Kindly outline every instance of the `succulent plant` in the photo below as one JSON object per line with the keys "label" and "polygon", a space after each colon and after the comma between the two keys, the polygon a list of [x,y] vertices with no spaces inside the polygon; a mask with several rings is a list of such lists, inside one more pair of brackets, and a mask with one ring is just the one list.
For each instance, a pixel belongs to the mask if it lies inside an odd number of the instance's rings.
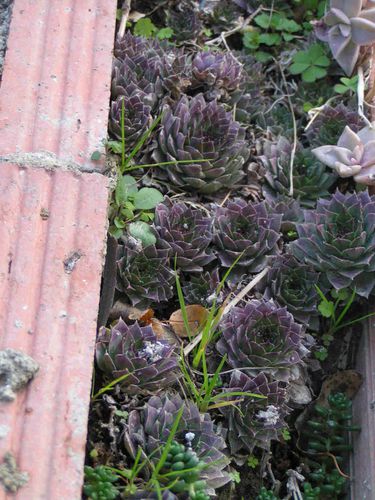
{"label": "succulent plant", "polygon": [[248,272],[259,272],[265,265],[268,256],[276,253],[277,249],[277,243],[280,237],[280,233],[281,215],[274,215],[269,213],[265,202],[255,203],[247,203],[241,199],[237,199],[228,203],[226,207],[216,207],[214,223],[215,229],[214,242],[218,249],[218,253],[221,264],[225,267],[229,267],[234,263],[237,258],[241,256],[236,265],[236,269],[244,270]]}
{"label": "succulent plant", "polygon": [[167,176],[173,184],[186,190],[192,190],[207,194],[213,193],[224,187],[231,187],[243,177],[242,167],[249,154],[245,139],[245,131],[237,122],[233,121],[231,114],[215,101],[207,103],[201,93],[190,100],[187,96],[183,96],[174,106],[167,105],[161,121],[161,126],[154,145],[153,158],[156,162],[179,160],[206,160],[200,162],[169,165],[167,169],[160,169],[156,172],[159,177]]}
{"label": "succulent plant", "polygon": [[122,140],[122,116],[124,116],[124,130],[126,141],[126,148],[128,151],[133,149],[135,145],[152,123],[153,119],[151,112],[151,107],[143,102],[144,93],[139,92],[131,96],[121,96],[111,103],[109,122],[109,131],[112,136],[118,140]]}
{"label": "succulent plant", "polygon": [[160,240],[171,248],[170,255],[173,263],[176,257],[177,267],[186,272],[201,272],[204,266],[216,258],[214,255],[206,250],[213,238],[211,218],[205,216],[201,210],[193,208],[181,202],[173,202],[167,197],[162,203],[158,204],[155,210],[155,215],[154,226]]}
{"label": "succulent plant", "polygon": [[328,144],[336,144],[345,127],[348,125],[354,132],[358,132],[363,126],[363,121],[357,112],[340,103],[340,104],[334,107],[327,105],[321,110],[309,127],[305,133],[311,147],[317,147]]}
{"label": "succulent plant", "polygon": [[121,383],[122,389],[129,394],[148,393],[156,392],[174,383],[178,377],[178,359],[174,351],[174,347],[162,340],[158,340],[151,326],[140,327],[137,322],[129,326],[121,319],[109,329],[102,327],[99,332],[96,348],[96,361],[99,368],[112,380],[128,375]]}
{"label": "succulent plant", "polygon": [[375,41],[375,10],[374,6],[370,4],[367,9],[362,9],[363,0],[330,0],[330,8],[317,26],[316,35],[322,40],[328,42],[334,57],[347,75],[351,75],[355,66],[359,55],[360,47],[364,45],[372,45]]}
{"label": "succulent plant", "polygon": [[173,493],[184,493],[189,495],[189,499],[194,500],[210,500],[210,497],[205,493],[206,483],[200,479],[202,469],[206,464],[198,458],[196,453],[190,448],[189,443],[187,445],[173,441],[170,446],[166,459],[161,470],[161,474],[167,474],[172,472],[176,475],[169,478],[177,482],[169,487]]}
{"label": "succulent plant", "polygon": [[[317,198],[329,196],[329,190],[336,180],[336,175],[327,172],[324,164],[317,161],[309,150],[298,144],[293,163],[293,197],[299,200],[301,204],[306,207],[314,207]],[[291,157],[293,145],[289,140],[282,136],[275,142],[265,140],[263,144],[263,153],[259,158],[265,169],[265,179],[266,183],[263,187],[263,192],[267,200],[274,199],[276,194],[286,195],[287,197],[290,193],[290,173]]]}
{"label": "succulent plant", "polygon": [[138,243],[129,238],[124,244],[120,250],[118,262],[118,270],[117,289],[123,292],[128,298],[134,306],[143,307],[148,307],[152,302],[157,303],[163,302],[169,300],[173,295],[173,287],[175,280],[173,271],[169,268],[169,257],[170,249],[165,244],[159,243],[158,248],[154,245],[150,245],[143,248]]}
{"label": "succulent plant", "polygon": [[185,302],[188,304],[199,304],[209,308],[211,307],[215,298],[218,305],[223,301],[223,297],[221,295],[217,296],[217,291],[220,281],[219,270],[216,268],[211,271],[191,276],[189,282],[182,286]]}
{"label": "succulent plant", "polygon": [[270,381],[262,371],[253,378],[238,370],[233,370],[227,391],[240,392],[247,392],[264,397],[260,398],[248,396],[241,396],[241,401],[234,406],[222,407],[221,412],[226,416],[228,423],[228,440],[232,454],[236,453],[243,449],[251,453],[256,446],[268,450],[272,440],[278,440],[285,425],[284,418],[290,411],[286,404],[286,391],[284,382]]}
{"label": "succulent plant", "polygon": [[338,190],[330,199],[318,201],[316,210],[305,211],[305,222],[297,225],[299,238],[291,243],[291,251],[299,260],[313,266],[316,270],[321,272],[331,286],[337,290],[348,288],[355,290],[357,294],[367,298],[375,286],[375,220],[374,216],[375,208],[375,197],[370,195],[366,192],[341,194]]}
{"label": "succulent plant", "polygon": [[153,110],[157,109],[164,92],[161,75],[163,70],[163,64],[161,58],[155,53],[145,53],[135,54],[133,57],[126,54],[121,58],[114,59],[114,63],[112,83],[112,98],[116,100],[119,97],[126,96],[130,97],[138,94],[144,104],[150,106]]}
{"label": "succulent plant", "polygon": [[375,185],[375,128],[365,127],[356,133],[347,126],[339,139],[337,146],[331,145],[322,146],[313,150],[313,154],[322,162],[335,170],[340,176],[345,178],[353,176],[357,183],[368,185]]}
{"label": "succulent plant", "polygon": [[277,196],[267,200],[268,213],[274,214],[281,215],[282,219],[281,224],[281,232],[295,231],[295,224],[304,220],[303,214],[303,210],[300,205],[299,201],[287,196],[283,195],[275,195]]}
{"label": "succulent plant", "polygon": [[270,268],[264,280],[258,288],[263,291],[263,297],[266,299],[273,299],[281,306],[286,306],[288,310],[293,316],[295,320],[309,326],[309,328],[317,331],[319,328],[319,312],[317,308],[320,301],[316,288],[319,283],[319,274],[311,266],[301,263],[292,254],[284,254],[273,258]]}
{"label": "succulent plant", "polygon": [[222,0],[216,1],[214,0],[213,7],[210,11],[210,24],[215,34],[216,33],[220,33],[224,31],[228,31],[238,25],[239,19],[241,13],[237,6],[233,2],[232,0]]}
{"label": "succulent plant", "polygon": [[235,92],[240,93],[240,85],[243,83],[245,76],[241,63],[230,53],[224,53],[205,51],[196,54],[192,62],[192,87],[201,90],[204,94],[207,100],[215,99],[228,101]]}
{"label": "succulent plant", "polygon": [[166,25],[173,30],[175,40],[179,42],[184,42],[190,40],[195,40],[198,36],[203,26],[199,16],[199,12],[195,7],[195,3],[189,0],[183,0],[185,1],[176,2],[175,8],[171,8],[166,11]]}
{"label": "succulent plant", "polygon": [[295,322],[293,316],[287,311],[286,307],[280,307],[271,300],[252,300],[243,307],[234,307],[223,319],[220,327],[222,334],[216,346],[221,355],[227,355],[227,362],[233,368],[248,368],[249,374],[255,374],[260,368],[279,380],[289,380],[293,366],[300,364],[302,359],[308,352],[302,343],[303,327]]}
{"label": "succulent plant", "polygon": [[202,479],[207,482],[209,495],[213,493],[213,489],[222,486],[230,481],[230,475],[224,470],[230,461],[223,452],[226,446],[223,437],[216,432],[212,421],[208,413],[200,414],[199,410],[195,404],[188,400],[183,400],[178,394],[170,393],[164,393],[160,396],[152,396],[141,410],[134,410],[129,413],[125,434],[125,445],[130,455],[135,456],[139,445],[149,458],[152,452],[156,461],[160,453],[160,447],[167,439],[179,410],[183,408],[182,415],[174,439],[181,443],[185,443],[188,433],[190,439],[193,432],[194,437],[191,442],[192,450],[196,452],[198,458],[209,465],[202,470]]}

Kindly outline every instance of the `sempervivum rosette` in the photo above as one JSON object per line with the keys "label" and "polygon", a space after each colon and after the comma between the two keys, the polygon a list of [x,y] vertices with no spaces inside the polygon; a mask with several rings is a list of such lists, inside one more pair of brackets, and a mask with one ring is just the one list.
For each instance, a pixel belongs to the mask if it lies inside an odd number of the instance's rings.
{"label": "sempervivum rosette", "polygon": [[303,330],[301,325],[296,323],[285,307],[280,307],[271,300],[267,301],[252,300],[243,307],[234,307],[223,319],[220,326],[222,334],[217,344],[217,349],[221,355],[227,355],[227,362],[233,368],[248,368],[249,373],[256,374],[259,368],[280,380],[289,380],[294,365],[301,364],[303,358],[308,352],[302,343]]}
{"label": "sempervivum rosette", "polygon": [[304,323],[314,330],[319,329],[319,312],[317,308],[320,301],[316,288],[319,282],[319,274],[310,266],[299,262],[293,255],[287,254],[283,254],[272,259],[272,263],[269,271],[259,288],[264,291],[264,299],[274,299],[281,306],[286,306],[288,310],[298,322]]}
{"label": "sempervivum rosette", "polygon": [[129,394],[156,392],[174,383],[177,379],[179,374],[178,359],[174,351],[174,347],[164,341],[158,340],[151,326],[140,327],[137,322],[129,326],[121,319],[109,329],[102,327],[99,332],[99,336],[96,345],[96,361],[98,366],[107,376],[111,381],[127,374],[128,375],[121,383],[122,389]]}
{"label": "sempervivum rosette", "polygon": [[222,407],[221,412],[227,417],[228,427],[228,440],[232,454],[244,449],[251,453],[255,446],[268,450],[272,440],[278,440],[281,436],[281,432],[285,425],[284,418],[290,411],[286,404],[286,391],[284,382],[270,381],[262,371],[256,377],[251,377],[236,369],[232,374],[227,390],[231,392],[246,392],[261,396],[262,398],[247,396],[241,397],[241,401],[234,406]]}
{"label": "sempervivum rosette", "polygon": [[207,308],[211,307],[215,299],[217,304],[221,304],[224,299],[223,293],[219,291],[219,297],[217,293],[220,282],[219,270],[216,268],[212,270],[195,275],[191,275],[190,280],[182,287],[185,300],[187,304],[200,304]]}
{"label": "sempervivum rosette", "polygon": [[338,190],[329,200],[319,200],[316,210],[305,212],[305,222],[297,225],[298,239],[290,244],[292,252],[299,260],[311,265],[325,277],[333,288],[337,290],[348,288],[352,289],[359,295],[367,298],[375,286],[375,197],[370,195],[366,192],[341,194]]}
{"label": "sempervivum rosette", "polygon": [[122,116],[124,116],[124,129],[126,141],[126,148],[128,151],[132,149],[138,141],[147,130],[151,124],[153,120],[151,112],[151,106],[144,104],[144,92],[136,92],[131,97],[123,96],[119,98],[111,103],[109,122],[109,131],[112,136],[118,140],[122,141]]}
{"label": "sempervivum rosette", "polygon": [[208,492],[213,494],[213,488],[219,488],[231,480],[229,474],[224,470],[229,463],[229,459],[223,452],[226,446],[225,442],[222,436],[216,432],[211,418],[208,413],[201,414],[195,404],[188,400],[183,400],[178,394],[170,393],[164,393],[160,397],[156,396],[150,398],[142,410],[130,411],[125,434],[125,446],[131,455],[135,456],[139,445],[147,457],[152,456],[156,461],[160,455],[160,447],[167,439],[179,410],[183,407],[182,414],[174,440],[185,444],[187,433],[193,433],[194,437],[191,442],[192,450],[196,452],[198,458],[209,465],[202,470],[202,479],[206,480],[207,484],[212,490]]}
{"label": "sempervivum rosette", "polygon": [[241,83],[244,83],[245,75],[242,65],[231,53],[222,53],[206,51],[197,53],[192,62],[192,84],[193,88],[201,88],[208,100],[215,99],[221,99],[227,101],[232,94],[239,91]]}
{"label": "sempervivum rosette", "polygon": [[336,144],[345,127],[348,126],[356,133],[363,127],[363,121],[356,111],[341,103],[334,107],[326,105],[319,113],[306,131],[306,136],[311,147],[317,147],[329,144]]}
{"label": "sempervivum rosette", "polygon": [[[297,145],[293,166],[293,197],[299,200],[302,206],[311,207],[315,206],[316,198],[329,196],[329,190],[337,179],[336,175],[326,171],[325,165],[317,160],[309,150],[303,149],[301,145]],[[278,142],[273,142],[266,140],[263,145],[263,153],[259,158],[263,165],[265,170],[265,184],[263,188],[266,199],[272,199],[278,194],[284,195],[289,195],[290,191],[290,175],[291,155],[293,147],[292,143],[284,137],[279,137]]]}
{"label": "sempervivum rosette", "polygon": [[143,307],[147,307],[152,303],[159,303],[169,300],[173,295],[173,288],[175,280],[174,274],[169,265],[169,258],[170,248],[165,246],[161,248],[151,245],[142,248],[138,243],[128,239],[120,250],[120,255],[118,261],[118,271],[117,288],[126,295],[134,306]]}
{"label": "sempervivum rosette", "polygon": [[[153,159],[158,162],[181,160],[188,162],[172,165],[156,171],[159,177],[167,176],[174,185],[186,190],[193,190],[206,194],[213,193],[224,187],[231,187],[243,177],[242,167],[249,154],[245,139],[245,131],[237,122],[233,121],[231,114],[215,101],[207,103],[201,93],[190,100],[186,95],[182,97],[175,106],[166,106],[161,122],[161,126],[156,140],[154,144]],[[187,163],[193,159],[195,163]],[[196,161],[201,159],[206,160],[202,162]]]}
{"label": "sempervivum rosette", "polygon": [[267,256],[276,253],[276,245],[280,237],[280,233],[281,215],[273,214],[269,214],[265,202],[255,203],[248,203],[241,199],[237,199],[228,203],[226,207],[217,207],[215,214],[215,232],[214,241],[219,251],[219,256],[221,263],[224,267],[230,267],[238,257],[242,256],[235,266],[249,272],[259,272],[266,265]]}
{"label": "sempervivum rosette", "polygon": [[207,248],[211,242],[213,237],[212,228],[212,222],[210,218],[205,216],[201,210],[193,208],[181,202],[173,202],[167,197],[163,202],[157,205],[155,212],[155,217],[154,226],[158,235],[159,241],[162,241],[171,248],[171,260],[173,263],[176,256],[176,265],[185,272],[201,272],[204,266],[216,258],[212,253],[207,252]]}
{"label": "sempervivum rosette", "polygon": [[268,212],[281,215],[282,219],[281,226],[281,231],[285,232],[294,230],[296,222],[303,222],[303,210],[298,200],[296,200],[285,195],[278,195],[275,198],[267,199]]}

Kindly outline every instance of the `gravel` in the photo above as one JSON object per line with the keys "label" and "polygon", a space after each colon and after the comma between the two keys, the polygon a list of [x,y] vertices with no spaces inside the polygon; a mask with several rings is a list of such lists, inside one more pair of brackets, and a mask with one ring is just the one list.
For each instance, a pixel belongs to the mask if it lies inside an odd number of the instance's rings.
{"label": "gravel", "polygon": [[9,30],[9,26],[11,18],[11,14],[13,2],[13,0],[0,0],[0,78],[1,78],[3,66],[7,40]]}

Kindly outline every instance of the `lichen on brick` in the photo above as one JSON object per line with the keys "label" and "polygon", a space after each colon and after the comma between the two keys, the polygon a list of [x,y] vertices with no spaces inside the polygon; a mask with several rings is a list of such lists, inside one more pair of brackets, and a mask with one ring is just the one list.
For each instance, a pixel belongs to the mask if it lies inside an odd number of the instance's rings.
{"label": "lichen on brick", "polygon": [[39,368],[38,364],[29,356],[21,352],[8,348],[0,352],[0,401],[13,401],[16,396],[16,392],[22,388],[31,380],[38,370]]}
{"label": "lichen on brick", "polygon": [[7,491],[13,493],[17,492],[19,488],[25,485],[29,481],[29,476],[27,472],[23,472],[18,469],[17,465],[16,460],[12,453],[8,452],[4,455],[3,462],[0,466],[0,481],[5,489]]}

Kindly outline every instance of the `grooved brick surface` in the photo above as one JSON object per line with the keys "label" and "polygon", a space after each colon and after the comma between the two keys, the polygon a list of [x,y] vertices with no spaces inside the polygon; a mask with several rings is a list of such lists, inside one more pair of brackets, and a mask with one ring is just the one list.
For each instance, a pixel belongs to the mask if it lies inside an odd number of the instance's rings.
{"label": "grooved brick surface", "polygon": [[[116,4],[116,0],[15,0],[8,47],[0,93],[0,156],[18,153],[14,162],[0,162],[0,349],[13,348],[32,356],[40,367],[35,379],[10,402],[0,402],[0,464],[6,451],[13,454],[20,469],[29,474],[29,482],[14,495],[6,492],[0,483],[0,500],[77,500],[81,497],[89,402],[101,276],[104,257],[107,223],[108,179],[100,173],[79,173],[79,169],[101,170],[102,163],[90,161],[91,152],[101,148],[107,129]],[[33,155],[42,151],[55,155],[61,165],[74,164],[75,171],[60,169],[47,170],[43,161],[30,168],[23,163],[24,153]]]}

